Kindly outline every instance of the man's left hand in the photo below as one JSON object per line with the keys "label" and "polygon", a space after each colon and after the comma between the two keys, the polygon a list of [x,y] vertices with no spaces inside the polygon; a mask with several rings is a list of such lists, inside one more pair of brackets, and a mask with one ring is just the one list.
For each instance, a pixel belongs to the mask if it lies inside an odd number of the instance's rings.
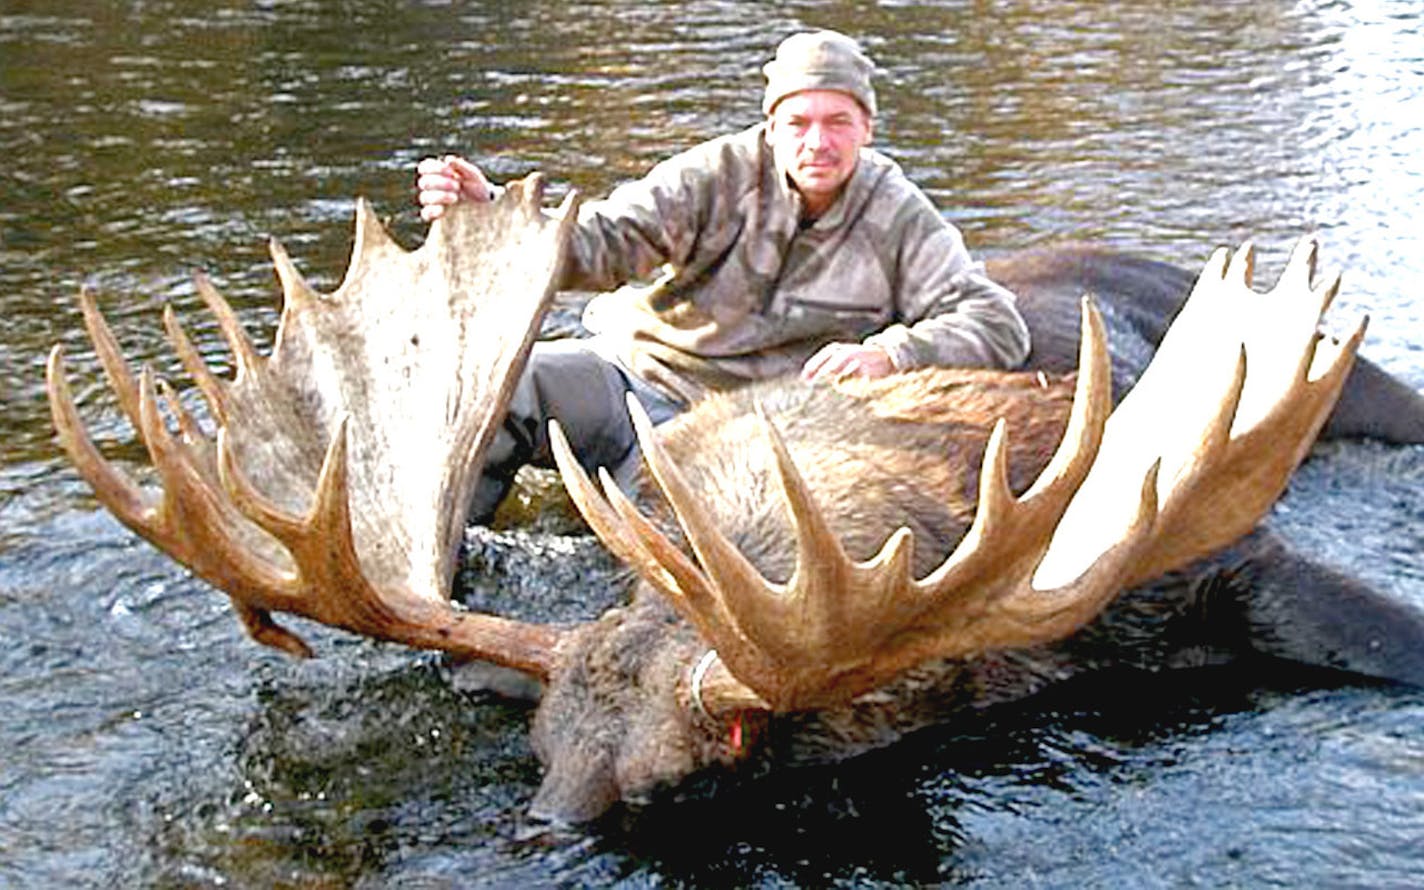
{"label": "man's left hand", "polygon": [[872,379],[886,376],[896,370],[888,354],[879,347],[859,343],[838,342],[828,344],[815,353],[803,366],[800,377],[805,381],[830,380],[851,376],[857,376]]}

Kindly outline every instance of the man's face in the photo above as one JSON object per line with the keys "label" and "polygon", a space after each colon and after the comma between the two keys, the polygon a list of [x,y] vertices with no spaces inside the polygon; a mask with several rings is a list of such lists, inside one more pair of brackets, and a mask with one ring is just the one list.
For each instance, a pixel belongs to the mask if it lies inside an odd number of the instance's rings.
{"label": "man's face", "polygon": [[848,94],[830,90],[807,90],[790,95],[778,102],[769,117],[768,138],[779,165],[786,170],[805,201],[807,212],[818,216],[829,208],[856,169],[859,149],[870,143],[873,123],[864,108]]}

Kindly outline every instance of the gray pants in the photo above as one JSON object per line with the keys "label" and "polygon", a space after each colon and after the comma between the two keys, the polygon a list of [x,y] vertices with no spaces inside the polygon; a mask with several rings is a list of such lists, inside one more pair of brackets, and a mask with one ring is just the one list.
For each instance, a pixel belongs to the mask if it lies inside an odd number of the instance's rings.
{"label": "gray pants", "polygon": [[624,396],[632,391],[656,425],[674,417],[682,407],[599,351],[596,339],[568,339],[536,342],[511,399],[505,422],[491,445],[473,501],[471,519],[477,522],[487,521],[508,492],[519,468],[527,464],[543,467],[553,466],[548,434],[548,420],[557,418],[580,464],[591,474],[601,467],[609,470],[620,483],[626,483],[638,468],[639,452]]}

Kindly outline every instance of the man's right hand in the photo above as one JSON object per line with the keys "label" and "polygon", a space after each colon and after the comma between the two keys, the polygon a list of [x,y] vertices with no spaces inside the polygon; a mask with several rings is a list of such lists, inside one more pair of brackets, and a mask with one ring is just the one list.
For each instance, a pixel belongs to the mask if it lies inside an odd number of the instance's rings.
{"label": "man's right hand", "polygon": [[417,187],[422,219],[430,223],[443,214],[445,207],[463,200],[482,202],[490,200],[493,194],[493,187],[476,165],[458,156],[448,155],[440,158],[426,158],[420,161],[417,167]]}

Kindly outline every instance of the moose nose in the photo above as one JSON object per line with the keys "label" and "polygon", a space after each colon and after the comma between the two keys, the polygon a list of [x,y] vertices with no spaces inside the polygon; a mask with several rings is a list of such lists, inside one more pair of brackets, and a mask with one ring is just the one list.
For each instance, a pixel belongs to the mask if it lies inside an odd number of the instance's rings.
{"label": "moose nose", "polygon": [[548,765],[543,781],[530,806],[529,817],[552,828],[564,827],[589,823],[601,816],[621,798],[615,779],[610,758],[604,755],[585,758],[564,758]]}

